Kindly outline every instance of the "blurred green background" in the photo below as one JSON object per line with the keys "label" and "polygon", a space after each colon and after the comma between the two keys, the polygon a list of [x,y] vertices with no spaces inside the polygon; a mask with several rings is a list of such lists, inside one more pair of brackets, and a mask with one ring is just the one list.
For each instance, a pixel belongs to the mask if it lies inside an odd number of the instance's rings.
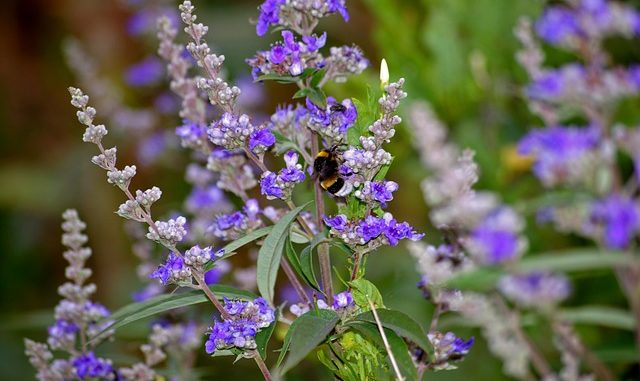
{"label": "blurred green background", "polygon": [[[133,107],[148,104],[152,90],[131,90],[121,81],[125,68],[155,51],[155,38],[132,38],[124,29],[131,11],[118,0],[5,0],[0,15],[0,147],[0,342],[0,380],[13,381],[33,379],[33,372],[23,354],[22,336],[43,340],[57,299],[56,287],[63,282],[64,266],[60,241],[60,214],[65,208],[76,207],[87,224],[93,255],[90,262],[98,288],[97,299],[113,310],[129,302],[131,292],[140,286],[133,269],[136,263],[120,218],[113,213],[121,201],[121,192],[105,183],[104,173],[89,162],[94,147],[81,143],[81,131],[68,100],[66,86],[79,83],[66,64],[62,50],[63,40],[73,35],[99,65],[99,73],[116,83],[125,103]],[[498,191],[505,201],[514,203],[533,198],[541,192],[537,182],[508,160],[513,144],[531,126],[537,123],[528,111],[519,90],[527,79],[513,57],[518,45],[512,31],[520,15],[538,15],[544,2],[530,0],[360,0],[347,2],[352,18],[346,25],[338,16],[327,19],[320,27],[329,31],[331,44],[359,44],[373,63],[373,70],[345,84],[330,86],[329,93],[339,98],[354,94],[364,94],[365,82],[375,83],[378,61],[384,56],[389,62],[392,78],[405,77],[410,99],[427,99],[450,129],[453,141],[476,150],[483,176],[478,187]],[[195,1],[201,20],[211,27],[208,38],[217,53],[225,54],[230,77],[241,78],[250,74],[243,59],[268,46],[268,40],[256,37],[250,19],[256,19],[259,1],[237,0]],[[432,311],[414,286],[419,277],[413,261],[404,248],[376,253],[369,261],[369,275],[382,291],[387,305],[405,311],[426,325]],[[389,150],[397,157],[388,177],[400,183],[401,189],[390,207],[393,214],[428,232],[428,242],[438,243],[440,238],[430,227],[418,183],[427,175],[411,145],[411,134],[402,126]],[[165,214],[178,207],[190,189],[183,180],[188,154],[179,150],[156,166],[139,167],[135,187],[159,186],[165,191],[157,212]],[[627,308],[611,272],[603,271],[574,276],[575,293],[568,304],[604,304]],[[492,358],[481,339],[459,370],[427,375],[429,380],[503,380],[499,361]],[[632,346],[631,333],[612,329],[578,327],[585,341],[606,358],[608,348]],[[528,232],[532,253],[587,243],[536,226],[530,217]],[[251,362],[231,367],[226,359],[208,361],[202,371],[213,377],[259,377]],[[106,139],[118,145],[120,163],[135,162],[135,134],[113,132]],[[268,114],[291,96],[291,88],[270,84],[263,89],[268,95],[260,110]],[[329,379],[327,373],[309,361],[287,379],[298,380]],[[639,44],[617,44],[614,51],[625,60],[640,61]],[[554,363],[558,363],[543,326],[531,330]],[[455,326],[456,332],[465,337],[480,333],[470,328]],[[631,370],[631,362],[615,357],[621,373]],[[567,59],[563,55],[550,51],[552,63]],[[161,127],[172,130],[178,121],[166,120]],[[135,344],[126,349],[135,355]]]}

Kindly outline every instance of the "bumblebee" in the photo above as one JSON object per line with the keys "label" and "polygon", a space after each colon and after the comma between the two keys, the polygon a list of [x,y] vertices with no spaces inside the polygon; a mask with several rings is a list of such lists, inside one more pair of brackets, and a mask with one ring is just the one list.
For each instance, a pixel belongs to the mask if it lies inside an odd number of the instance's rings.
{"label": "bumblebee", "polygon": [[314,171],[322,188],[334,195],[339,197],[343,197],[349,194],[352,189],[352,185],[344,180],[339,173],[339,161],[338,146],[335,145],[328,149],[324,149],[317,153],[314,162]]}
{"label": "bumblebee", "polygon": [[330,111],[333,112],[344,112],[347,110],[346,106],[343,105],[339,103],[337,103],[330,106]]}

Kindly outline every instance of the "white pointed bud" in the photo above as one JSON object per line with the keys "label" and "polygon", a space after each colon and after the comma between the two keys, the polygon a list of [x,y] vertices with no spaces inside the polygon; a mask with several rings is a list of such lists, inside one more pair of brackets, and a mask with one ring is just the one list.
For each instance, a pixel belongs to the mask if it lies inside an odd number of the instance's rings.
{"label": "white pointed bud", "polygon": [[384,86],[388,85],[390,77],[389,70],[386,60],[383,58],[381,62],[380,69],[380,79],[381,85],[384,89]]}

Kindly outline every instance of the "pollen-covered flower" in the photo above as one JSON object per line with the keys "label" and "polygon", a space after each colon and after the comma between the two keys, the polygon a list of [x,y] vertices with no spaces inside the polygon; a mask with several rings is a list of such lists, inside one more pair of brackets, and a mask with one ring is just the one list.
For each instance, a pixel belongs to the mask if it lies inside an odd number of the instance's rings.
{"label": "pollen-covered flower", "polygon": [[347,130],[355,124],[358,115],[354,104],[350,99],[346,99],[339,103],[332,97],[327,97],[327,106],[323,109],[316,105],[307,98],[306,104],[307,112],[305,120],[307,126],[318,133],[329,141],[336,144],[343,142],[346,137]]}

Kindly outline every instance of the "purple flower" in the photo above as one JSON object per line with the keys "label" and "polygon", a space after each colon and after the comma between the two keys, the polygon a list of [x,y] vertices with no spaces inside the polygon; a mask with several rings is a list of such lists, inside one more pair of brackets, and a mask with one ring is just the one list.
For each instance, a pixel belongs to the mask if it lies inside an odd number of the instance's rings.
{"label": "purple flower", "polygon": [[451,348],[449,352],[451,355],[462,356],[466,355],[474,344],[474,337],[472,337],[466,341],[464,339],[456,337],[454,341],[451,344]]}
{"label": "purple flower", "polygon": [[303,36],[302,39],[304,43],[305,43],[308,50],[309,51],[313,52],[318,50],[323,47],[326,43],[327,33],[325,32],[319,37],[315,35],[307,36]]}
{"label": "purple flower", "polygon": [[345,215],[340,214],[333,217],[324,216],[323,219],[326,225],[332,229],[337,230],[335,231],[341,232],[345,230],[347,226],[347,219]]}
{"label": "purple flower", "polygon": [[125,78],[126,82],[131,86],[139,87],[152,85],[161,79],[164,74],[164,66],[160,60],[154,57],[150,57],[132,66],[126,71]]}
{"label": "purple flower", "polygon": [[[255,153],[263,152],[267,149],[275,144],[276,139],[272,132],[268,128],[264,128],[255,131],[250,135],[249,146],[250,150]],[[256,150],[257,147],[260,150]]]}
{"label": "purple flower", "polygon": [[480,226],[472,231],[471,237],[478,246],[481,247],[484,254],[484,259],[487,263],[494,264],[500,263],[508,260],[512,258],[517,254],[518,246],[518,236],[511,231],[498,229],[491,227]]}
{"label": "purple flower", "polygon": [[363,239],[365,243],[379,236],[386,228],[384,219],[371,216],[367,216],[358,226],[358,235]]}
{"label": "purple flower", "polygon": [[215,321],[210,333],[209,338],[205,344],[205,349],[208,354],[212,354],[218,349],[224,349],[234,347],[241,349],[245,349],[255,348],[255,336],[261,329],[267,327],[272,324],[275,319],[275,311],[267,303],[263,298],[258,298],[253,301],[230,300],[225,298],[225,303],[224,308],[231,316],[229,320],[219,321]]}
{"label": "purple flower", "polygon": [[405,239],[409,239],[413,241],[420,240],[425,234],[418,233],[406,222],[399,223],[388,213],[386,213],[383,219],[385,223],[384,230],[384,234],[388,241],[390,246],[396,246],[400,240]]}
{"label": "purple flower", "polygon": [[604,225],[604,242],[606,246],[612,249],[622,250],[628,247],[630,242],[633,238],[640,230],[640,215],[636,201],[625,196],[615,194],[593,204],[591,211],[591,219],[594,223]]}
{"label": "purple flower", "polygon": [[274,25],[278,24],[280,20],[279,15],[281,5],[285,4],[287,0],[266,0],[260,7],[260,14],[256,26],[256,32],[258,36],[264,36],[267,32],[270,25]]}
{"label": "purple flower", "polygon": [[535,175],[546,184],[553,184],[570,176],[570,168],[573,162],[581,159],[583,155],[596,148],[600,140],[600,131],[594,127],[582,128],[572,127],[554,126],[543,129],[530,131],[519,143],[518,147],[519,153],[536,156],[533,170]]}
{"label": "purple flower", "polygon": [[311,128],[331,138],[338,140],[344,136],[349,128],[353,126],[358,116],[356,108],[351,99],[346,99],[339,103],[332,97],[328,97],[326,109],[322,109],[317,106],[307,98],[306,103],[306,107],[308,111],[309,119],[308,123]]}
{"label": "purple flower", "polygon": [[286,182],[295,182],[295,183],[304,181],[305,177],[304,172],[300,169],[300,165],[298,163],[299,155],[294,151],[288,151],[284,156],[286,167],[280,171],[279,177]]}
{"label": "purple flower", "polygon": [[354,305],[354,302],[352,294],[348,291],[344,291],[335,295],[334,294],[332,306],[334,310],[342,309],[350,307]]}
{"label": "purple flower", "polygon": [[245,221],[245,215],[241,212],[238,211],[230,214],[224,214],[217,217],[215,224],[219,230],[226,230],[236,228],[242,228]]}
{"label": "purple flower", "polygon": [[260,181],[261,193],[262,194],[269,197],[280,198],[284,196],[283,190],[278,186],[277,181],[277,176],[275,173],[267,171],[269,172],[264,172]]}
{"label": "purple flower", "polygon": [[184,269],[185,265],[181,257],[172,252],[171,252],[168,257],[165,263],[159,266],[150,276],[151,279],[158,279],[164,285],[168,284],[172,279],[174,277],[174,273],[179,272]]}
{"label": "purple flower", "polygon": [[112,374],[114,370],[110,362],[106,360],[96,357],[93,352],[88,352],[87,354],[83,354],[74,358],[72,362],[74,368],[77,376],[80,380],[99,379],[108,379]]}
{"label": "purple flower", "polygon": [[274,64],[278,65],[285,61],[287,55],[286,50],[284,46],[280,44],[275,44],[272,48],[269,53],[269,61]]}
{"label": "purple flower", "polygon": [[567,298],[570,293],[570,285],[568,279],[564,276],[543,272],[532,272],[527,274],[511,275],[504,276],[500,281],[498,285],[499,290],[508,298],[524,306],[551,306]]}
{"label": "purple flower", "polygon": [[338,12],[347,23],[349,20],[349,15],[345,4],[345,0],[328,0],[329,7],[329,11],[333,13],[334,12]]}
{"label": "purple flower", "polygon": [[393,192],[397,191],[398,187],[398,184],[392,181],[365,181],[363,188],[355,193],[356,197],[368,203],[374,201],[380,203],[381,207],[386,207],[386,202],[393,200]]}
{"label": "purple flower", "polygon": [[574,37],[580,33],[579,24],[575,13],[567,8],[555,6],[547,8],[541,18],[537,21],[535,26],[536,32],[542,39],[552,44],[557,44],[561,43],[567,39]]}
{"label": "purple flower", "polygon": [[447,369],[449,366],[449,362],[461,361],[469,352],[474,343],[474,339],[472,336],[468,341],[458,337],[453,333],[451,332],[444,334],[440,332],[429,333],[428,337],[432,344],[434,349],[433,357],[432,361],[435,369]]}

